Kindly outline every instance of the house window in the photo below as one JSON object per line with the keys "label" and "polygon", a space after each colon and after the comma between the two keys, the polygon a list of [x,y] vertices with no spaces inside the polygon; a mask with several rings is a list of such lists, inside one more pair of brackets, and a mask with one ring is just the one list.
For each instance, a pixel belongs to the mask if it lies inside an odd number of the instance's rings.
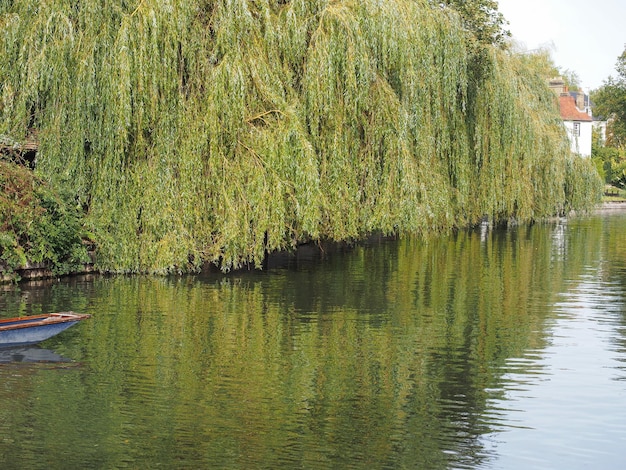
{"label": "house window", "polygon": [[576,136],[580,136],[580,122],[574,122],[573,125],[573,135]]}

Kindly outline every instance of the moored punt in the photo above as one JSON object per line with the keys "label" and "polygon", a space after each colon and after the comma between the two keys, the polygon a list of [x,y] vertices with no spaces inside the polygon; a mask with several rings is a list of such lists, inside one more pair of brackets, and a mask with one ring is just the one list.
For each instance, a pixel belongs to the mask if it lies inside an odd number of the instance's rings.
{"label": "moored punt", "polygon": [[0,347],[11,347],[38,343],[47,339],[59,333],[72,326],[78,322],[91,316],[87,314],[79,314],[72,312],[62,312],[14,318],[0,319]]}

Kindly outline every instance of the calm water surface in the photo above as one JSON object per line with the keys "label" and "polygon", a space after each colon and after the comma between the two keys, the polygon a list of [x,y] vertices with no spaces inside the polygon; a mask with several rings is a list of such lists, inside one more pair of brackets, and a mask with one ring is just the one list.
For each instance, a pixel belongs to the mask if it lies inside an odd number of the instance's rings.
{"label": "calm water surface", "polygon": [[427,241],[410,240],[382,241],[319,257],[304,253],[283,266],[259,272],[222,276],[212,274],[167,278],[137,277],[82,277],[0,290],[1,317],[70,310],[93,314],[91,319],[34,348],[0,351],[0,469],[112,468],[327,469],[482,468],[487,469],[624,468],[626,435],[626,217],[623,211],[500,231],[477,229]]}

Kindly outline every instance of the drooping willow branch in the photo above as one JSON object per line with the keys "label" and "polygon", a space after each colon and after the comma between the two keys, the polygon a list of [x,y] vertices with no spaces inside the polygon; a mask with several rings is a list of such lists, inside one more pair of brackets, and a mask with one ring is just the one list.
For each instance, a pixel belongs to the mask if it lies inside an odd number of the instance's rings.
{"label": "drooping willow branch", "polygon": [[528,220],[590,205],[597,185],[590,166],[572,160],[553,97],[540,76],[522,59],[488,47],[478,50],[452,12],[431,8],[427,2],[416,0],[359,1],[145,0],[138,2],[42,2],[33,10],[30,0],[17,0],[0,6],[0,135],[19,141],[34,128],[40,133],[37,172],[45,179],[68,188],[89,211],[86,218],[96,240],[99,268],[119,272],[160,272],[193,270],[210,261],[228,269],[249,262],[260,264],[267,251],[289,248],[300,242],[325,238],[340,240],[356,239],[371,231],[417,233],[473,223],[487,214],[497,221],[513,218]]}

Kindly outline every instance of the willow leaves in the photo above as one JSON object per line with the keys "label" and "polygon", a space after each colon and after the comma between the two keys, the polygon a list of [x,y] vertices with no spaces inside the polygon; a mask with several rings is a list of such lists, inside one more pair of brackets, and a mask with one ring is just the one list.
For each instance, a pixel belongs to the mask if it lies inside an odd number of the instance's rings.
{"label": "willow leaves", "polygon": [[528,220],[591,204],[598,184],[589,165],[571,159],[555,105],[544,82],[522,59],[487,47],[478,50],[453,14],[417,0],[358,1],[144,0],[129,2],[64,1],[44,2],[16,0],[0,8],[0,134],[19,140],[35,127],[41,136],[36,170],[52,183],[68,187],[88,210],[87,221],[97,241],[99,268],[119,272],[160,272],[193,270],[210,261],[226,270],[249,262],[259,266],[267,252],[322,238],[357,239],[370,232],[422,232],[473,223],[486,214],[498,222],[514,217]]}

